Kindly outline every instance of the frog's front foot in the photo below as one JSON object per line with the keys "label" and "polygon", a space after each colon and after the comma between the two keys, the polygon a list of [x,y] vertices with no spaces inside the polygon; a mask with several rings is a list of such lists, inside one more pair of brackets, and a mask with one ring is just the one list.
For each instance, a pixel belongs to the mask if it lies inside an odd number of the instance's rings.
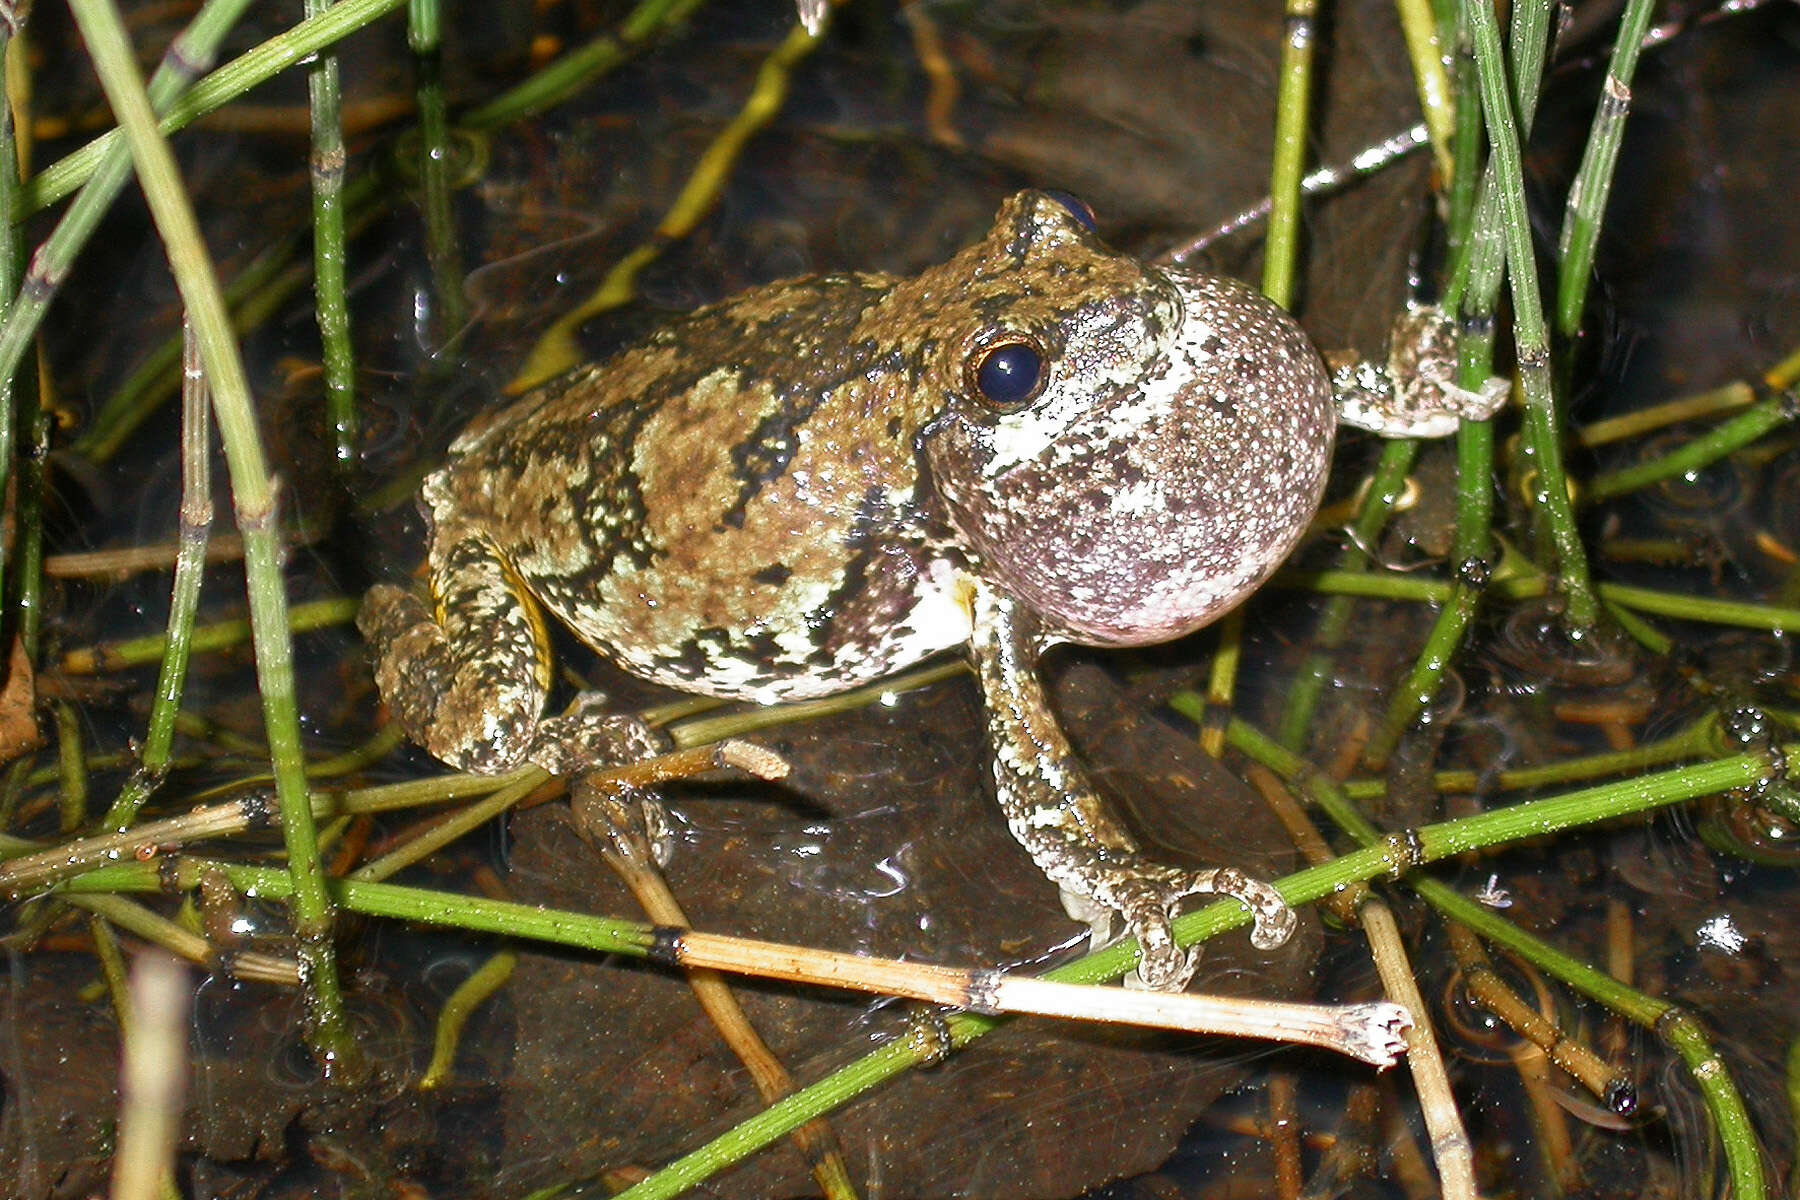
{"label": "frog's front foot", "polygon": [[1473,390],[1458,385],[1457,328],[1454,319],[1434,306],[1412,305],[1393,323],[1385,363],[1367,361],[1352,353],[1333,353],[1325,356],[1332,369],[1332,385],[1340,421],[1391,438],[1441,438],[1455,433],[1462,421],[1482,421],[1493,417],[1510,397],[1510,381],[1492,376]]}
{"label": "frog's front foot", "polygon": [[1071,915],[1089,920],[1102,914],[1119,914],[1141,949],[1136,979],[1148,989],[1170,991],[1184,989],[1194,972],[1199,950],[1182,950],[1171,928],[1184,898],[1210,893],[1235,898],[1251,911],[1253,922],[1250,940],[1258,949],[1271,949],[1286,942],[1297,923],[1294,912],[1271,884],[1251,878],[1233,867],[1191,871],[1158,864],[1136,862],[1109,867],[1086,897],[1064,892],[1064,902]]}

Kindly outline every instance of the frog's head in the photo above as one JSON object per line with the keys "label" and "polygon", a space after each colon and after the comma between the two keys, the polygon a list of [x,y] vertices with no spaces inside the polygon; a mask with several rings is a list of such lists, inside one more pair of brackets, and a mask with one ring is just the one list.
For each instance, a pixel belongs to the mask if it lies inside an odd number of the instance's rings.
{"label": "frog's head", "polygon": [[1054,194],[1028,191],[1007,201],[990,236],[939,270],[955,276],[965,316],[936,373],[949,402],[921,436],[927,469],[962,536],[980,556],[980,569],[1036,609],[1053,637],[1098,645],[1146,645],[1180,636],[1220,616],[1259,586],[1294,547],[1318,507],[1336,428],[1329,383],[1319,357],[1291,317],[1237,281],[1156,267],[1109,250],[1094,234],[1086,211]]}

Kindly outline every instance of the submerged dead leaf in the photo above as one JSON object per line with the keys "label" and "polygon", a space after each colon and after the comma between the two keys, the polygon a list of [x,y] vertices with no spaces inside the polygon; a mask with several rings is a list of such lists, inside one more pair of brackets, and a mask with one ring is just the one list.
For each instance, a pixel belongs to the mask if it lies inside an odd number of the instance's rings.
{"label": "submerged dead leaf", "polygon": [[11,761],[38,748],[43,743],[36,720],[36,694],[35,677],[30,660],[19,640],[14,638],[6,680],[0,691],[0,764]]}

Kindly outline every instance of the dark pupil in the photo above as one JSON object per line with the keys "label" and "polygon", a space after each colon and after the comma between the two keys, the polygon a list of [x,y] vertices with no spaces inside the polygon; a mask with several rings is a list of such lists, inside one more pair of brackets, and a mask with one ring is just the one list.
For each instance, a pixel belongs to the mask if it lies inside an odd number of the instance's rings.
{"label": "dark pupil", "polygon": [[1010,343],[990,350],[976,372],[976,383],[983,396],[991,403],[1005,407],[1015,406],[1029,399],[1036,390],[1043,364],[1041,357],[1032,347],[1017,343]]}

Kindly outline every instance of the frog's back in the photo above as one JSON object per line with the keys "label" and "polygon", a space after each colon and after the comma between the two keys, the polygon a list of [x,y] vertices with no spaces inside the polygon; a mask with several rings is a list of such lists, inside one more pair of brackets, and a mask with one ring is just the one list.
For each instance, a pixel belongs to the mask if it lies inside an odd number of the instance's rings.
{"label": "frog's back", "polygon": [[927,348],[880,337],[880,308],[892,282],[881,275],[813,277],[762,288],[678,321],[641,346],[553,381],[459,438],[444,469],[427,482],[425,499],[436,521],[472,524],[540,601],[586,641],[641,676],[689,690],[767,700],[825,694],[877,678],[963,638],[948,604],[949,568],[933,562],[933,534],[921,510],[914,439],[927,414],[909,382]]}

